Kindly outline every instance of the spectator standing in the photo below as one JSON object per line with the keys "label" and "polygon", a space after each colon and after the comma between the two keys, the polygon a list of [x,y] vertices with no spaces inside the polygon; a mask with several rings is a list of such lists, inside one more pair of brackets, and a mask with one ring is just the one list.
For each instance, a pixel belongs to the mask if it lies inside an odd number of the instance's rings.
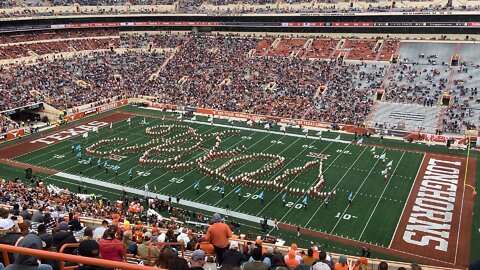
{"label": "spectator standing", "polygon": [[220,214],[216,213],[212,216],[212,223],[207,230],[206,236],[206,240],[211,243],[214,247],[215,252],[217,257],[218,264],[221,266],[223,262],[223,253],[228,250],[229,242],[229,238],[233,236],[231,229],[227,224],[223,223]]}

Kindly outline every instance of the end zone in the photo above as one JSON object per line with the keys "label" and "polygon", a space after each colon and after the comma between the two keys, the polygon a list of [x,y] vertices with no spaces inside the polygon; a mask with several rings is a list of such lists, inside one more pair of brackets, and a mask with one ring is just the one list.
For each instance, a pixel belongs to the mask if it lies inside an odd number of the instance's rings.
{"label": "end zone", "polygon": [[[466,171],[466,158],[431,154],[427,153],[417,175],[396,232],[393,238],[391,248],[397,250],[417,254],[429,258],[442,261],[454,265],[468,265],[468,258],[470,250],[470,232],[472,219],[471,212],[473,208],[472,191],[464,189],[464,179]],[[467,179],[467,184],[474,184],[476,165],[476,159],[470,158]]]}

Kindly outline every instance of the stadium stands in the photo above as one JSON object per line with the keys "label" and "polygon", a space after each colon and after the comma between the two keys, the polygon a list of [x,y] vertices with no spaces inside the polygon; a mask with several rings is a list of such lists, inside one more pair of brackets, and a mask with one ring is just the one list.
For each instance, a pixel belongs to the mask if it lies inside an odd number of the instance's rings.
{"label": "stadium stands", "polygon": [[[0,36],[5,43],[0,46],[0,59],[12,59],[26,57],[38,59],[37,64],[26,67],[19,65],[5,66],[9,71],[0,74],[0,83],[12,92],[0,92],[3,99],[0,110],[6,110],[27,105],[39,101],[47,101],[57,109],[71,108],[82,104],[119,96],[133,96],[137,94],[157,97],[160,102],[235,111],[245,111],[260,114],[338,123],[362,125],[369,116],[377,89],[385,89],[383,100],[391,104],[394,111],[409,113],[401,104],[412,103],[435,108],[444,93],[451,93],[453,106],[444,113],[431,112],[436,123],[423,128],[433,131],[438,129],[448,133],[461,133],[463,129],[476,127],[477,114],[475,110],[480,104],[476,96],[475,78],[479,68],[472,55],[470,62],[461,62],[462,66],[457,68],[450,67],[449,59],[463,47],[450,43],[402,42],[392,39],[364,39],[351,37],[342,39],[262,37],[225,35],[205,36],[129,33],[119,34],[117,30],[87,30],[77,31],[67,30],[20,34],[7,34]],[[389,59],[398,52],[401,56],[399,64],[389,64]],[[97,50],[103,51],[68,56],[61,54]],[[37,57],[61,53],[57,57],[44,59]],[[473,49],[473,44],[464,44],[465,48]],[[377,123],[384,123],[387,119],[378,119]],[[69,97],[66,102],[62,98],[66,93]],[[117,48],[122,49],[112,52],[105,52]],[[123,53],[125,49],[137,49]]]}

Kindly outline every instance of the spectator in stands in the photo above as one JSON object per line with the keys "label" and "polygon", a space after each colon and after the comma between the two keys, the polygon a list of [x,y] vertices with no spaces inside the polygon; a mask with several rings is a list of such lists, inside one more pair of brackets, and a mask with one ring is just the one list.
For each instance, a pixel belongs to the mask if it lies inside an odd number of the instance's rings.
{"label": "spectator in stands", "polygon": [[378,270],[388,270],[388,266],[387,262],[383,261],[379,263],[378,266]]}
{"label": "spectator in stands", "polygon": [[332,260],[331,262],[331,258],[325,251],[321,250],[319,254],[319,261],[324,263],[328,265],[331,270],[335,269],[334,268]]}
{"label": "spectator in stands", "polygon": [[228,248],[229,242],[229,238],[233,236],[231,229],[227,224],[223,223],[220,214],[216,213],[212,216],[212,223],[209,227],[206,234],[206,240],[211,243],[214,247],[215,252],[217,257],[218,264],[221,266],[223,262],[223,254]]}
{"label": "spectator in stands", "polygon": [[78,214],[72,215],[72,217],[73,217],[68,224],[70,226],[72,226],[73,230],[74,231],[78,231],[82,230],[82,227],[78,217]]}
{"label": "spectator in stands", "polygon": [[31,219],[32,222],[36,222],[43,223],[44,221],[44,216],[45,218],[43,211],[44,211],[43,207],[41,207],[36,211],[35,211]]}
{"label": "spectator in stands", "polygon": [[230,244],[230,249],[225,252],[224,254],[224,258],[223,265],[229,265],[233,267],[240,267],[243,263],[245,260],[244,255],[240,252],[238,251],[239,247],[239,245],[237,241],[232,241]]}
{"label": "spectator in stands", "polygon": [[[5,219],[0,219],[0,228],[1,226],[0,235],[0,244],[4,244],[14,246],[17,242],[20,239],[21,235],[19,227],[15,224],[13,220],[9,218],[3,218]],[[14,257],[12,253],[8,253],[9,261],[12,262],[14,261]],[[3,263],[3,256],[0,256],[0,259]]]}
{"label": "spectator in stands", "polygon": [[211,255],[215,253],[214,247],[211,243],[207,242],[206,241],[204,237],[200,237],[198,240],[198,244],[196,245],[196,249],[200,249],[206,253],[207,255]]}
{"label": "spectator in stands", "polygon": [[116,230],[108,229],[104,232],[103,238],[98,241],[100,246],[100,254],[101,258],[108,260],[118,261],[122,261],[123,257],[123,249],[122,242],[119,240],[115,238],[116,232]]}
{"label": "spectator in stands", "polygon": [[415,263],[412,263],[411,266],[411,270],[422,270],[422,267],[419,265]]}
{"label": "spectator in stands", "polygon": [[353,268],[353,270],[368,270],[371,268],[368,268],[368,261],[366,257],[362,257],[360,258],[359,258]]}
{"label": "spectator in stands", "polygon": [[103,220],[101,226],[97,227],[93,232],[93,239],[96,240],[101,239],[99,238],[103,237],[105,231],[107,230],[108,226],[108,222],[107,220]]}
{"label": "spectator in stands", "polygon": [[279,253],[277,253],[272,256],[272,264],[269,270],[280,270],[280,268],[286,268],[286,265],[284,261],[284,257],[283,254]]}
{"label": "spectator in stands", "polygon": [[[14,256],[15,258],[14,263],[6,267],[6,270],[53,270],[52,266],[45,264],[38,264],[38,258],[33,256],[16,253]],[[42,241],[40,237],[34,234],[29,234],[21,239],[18,243],[18,246],[32,249],[36,249],[41,250],[42,248]]]}
{"label": "spectator in stands", "polygon": [[179,235],[177,237],[177,242],[182,242],[184,243],[184,247],[186,248],[188,243],[190,242],[190,240],[188,236],[184,231],[186,229],[182,228],[180,228],[178,229]]}
{"label": "spectator in stands", "polygon": [[[99,256],[99,245],[96,241],[92,240],[85,240],[80,243],[78,250],[79,255],[87,257],[96,258]],[[84,265],[80,264],[81,265],[74,270],[104,270],[104,268],[103,267],[95,266]]]}
{"label": "spectator in stands", "polygon": [[90,227],[86,227],[84,231],[84,233],[81,239],[80,238],[80,242],[86,240],[94,240],[93,237],[93,229]]}
{"label": "spectator in stands", "polygon": [[139,245],[138,246],[137,251],[137,255],[142,259],[149,259],[149,254],[150,254],[150,258],[154,259],[159,257],[160,251],[156,245],[152,245],[150,249],[150,253],[149,252],[149,246],[151,242],[152,235],[150,232],[146,232],[143,236],[143,242]]}
{"label": "spectator in stands", "polygon": [[316,260],[314,256],[313,255],[314,253],[313,248],[309,248],[307,251],[307,254],[303,256],[303,259],[304,263],[311,266],[314,262]]}
{"label": "spectator in stands", "polygon": [[51,247],[53,243],[53,238],[52,234],[48,233],[47,234],[47,229],[45,224],[40,224],[37,229],[38,235],[42,240],[45,244],[45,248],[47,249]]}
{"label": "spectator in stands", "polygon": [[334,270],[348,270],[347,260],[347,256],[343,254],[339,256],[339,262],[337,262],[334,266]]}
{"label": "spectator in stands", "polygon": [[[188,270],[188,264],[185,259],[181,258],[178,257],[178,253],[175,249],[168,245],[167,245],[163,247],[163,248],[155,262],[154,265],[161,268],[172,270]],[[193,259],[194,258],[194,254],[192,252],[191,258]]]}
{"label": "spectator in stands", "polygon": [[330,270],[330,266],[324,262],[318,261],[313,264],[311,269],[314,270]]}
{"label": "spectator in stands", "polygon": [[132,232],[131,230],[123,232],[123,236],[122,241],[126,249],[126,253],[128,254],[132,254],[137,255],[137,242],[136,244],[133,240],[132,242]]}
{"label": "spectator in stands", "polygon": [[268,266],[262,261],[262,252],[260,248],[255,248],[252,252],[252,256],[253,260],[252,262],[248,262],[244,264],[243,269],[244,270],[268,270]]}
{"label": "spectator in stands", "polygon": [[206,253],[201,250],[197,250],[193,252],[191,256],[191,265],[190,270],[204,270],[203,266],[205,265],[206,261]]}
{"label": "spectator in stands", "polygon": [[291,249],[288,252],[288,253],[284,258],[286,266],[292,269],[298,266],[301,262],[302,258],[299,256],[295,254],[295,250]]}
{"label": "spectator in stands", "polygon": [[26,205],[23,205],[22,210],[19,214],[24,220],[31,220],[32,216],[28,210],[28,205],[24,204]]}
{"label": "spectator in stands", "polygon": [[[58,253],[64,244],[71,243],[77,243],[76,239],[72,232],[70,230],[68,224],[64,221],[63,221],[59,224],[58,228],[55,229],[53,233],[53,246],[56,247]],[[64,253],[71,254],[73,254],[75,248],[71,247],[64,249]]]}

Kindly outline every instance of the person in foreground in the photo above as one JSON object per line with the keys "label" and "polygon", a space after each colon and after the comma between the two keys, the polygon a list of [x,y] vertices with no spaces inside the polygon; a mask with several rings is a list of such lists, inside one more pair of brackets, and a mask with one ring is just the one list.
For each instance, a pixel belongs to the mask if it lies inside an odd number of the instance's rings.
{"label": "person in foreground", "polygon": [[[39,264],[38,258],[33,256],[20,254],[15,252],[14,256],[16,261],[5,268],[7,270],[54,270],[50,265],[43,264]],[[42,248],[42,239],[38,236],[33,234],[29,234],[19,241],[17,246],[22,247],[41,250]]]}
{"label": "person in foreground", "polygon": [[199,249],[194,251],[191,256],[191,265],[190,270],[204,270],[203,266],[205,265],[206,261],[205,262],[206,255],[203,251]]}

